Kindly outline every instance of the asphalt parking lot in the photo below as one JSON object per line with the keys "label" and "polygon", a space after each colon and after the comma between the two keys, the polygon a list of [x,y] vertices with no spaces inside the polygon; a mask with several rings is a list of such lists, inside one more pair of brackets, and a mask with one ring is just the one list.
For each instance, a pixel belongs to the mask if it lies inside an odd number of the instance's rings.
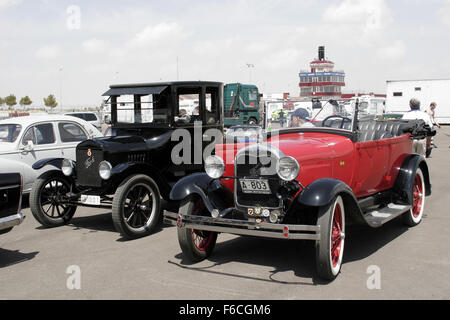
{"label": "asphalt parking lot", "polygon": [[[450,241],[450,126],[440,129],[435,141],[439,148],[435,149],[429,161],[434,194],[426,199],[425,218],[418,227],[411,229],[404,227],[401,220],[397,219],[377,230],[359,227],[348,230],[342,273],[331,283],[324,282],[316,277],[314,265],[314,251],[311,243],[220,235],[213,255],[206,261],[193,265],[186,264],[183,259],[176,235],[176,228],[165,226],[152,236],[132,241],[124,241],[114,229],[110,213],[104,210],[79,208],[70,225],[53,229],[43,229],[34,219],[29,209],[23,210],[27,215],[25,222],[6,235],[0,235],[0,299],[228,299],[276,299],[450,299],[450,251],[447,246]],[[69,289],[72,266],[80,267],[80,289]],[[372,270],[377,270],[379,288],[368,287],[367,283],[375,274]]]}

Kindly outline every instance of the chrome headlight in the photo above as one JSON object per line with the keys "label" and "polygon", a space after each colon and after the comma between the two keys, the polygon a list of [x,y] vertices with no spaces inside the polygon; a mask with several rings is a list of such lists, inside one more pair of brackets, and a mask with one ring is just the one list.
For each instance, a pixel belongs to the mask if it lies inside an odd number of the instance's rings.
{"label": "chrome headlight", "polygon": [[64,159],[62,162],[61,170],[65,176],[71,176],[74,170],[73,162],[72,161],[68,159]]}
{"label": "chrome headlight", "polygon": [[216,179],[220,178],[223,175],[225,168],[224,160],[217,156],[208,156],[205,160],[205,170],[209,177]]}
{"label": "chrome headlight", "polygon": [[294,180],[298,176],[300,169],[300,167],[296,159],[295,159],[291,157],[282,157],[278,162],[277,169],[277,173],[280,178],[285,181],[290,181]]}
{"label": "chrome headlight", "polygon": [[110,163],[107,161],[102,161],[99,165],[99,173],[100,177],[104,180],[108,180],[111,176],[112,167]]}

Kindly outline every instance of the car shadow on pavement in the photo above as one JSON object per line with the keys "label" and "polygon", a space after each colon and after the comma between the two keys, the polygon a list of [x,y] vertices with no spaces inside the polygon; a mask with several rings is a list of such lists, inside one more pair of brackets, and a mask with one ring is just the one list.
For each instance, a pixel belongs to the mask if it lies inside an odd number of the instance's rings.
{"label": "car shadow on pavement", "polygon": [[[292,285],[326,285],[331,282],[318,278],[315,267],[315,243],[311,241],[267,239],[241,236],[227,241],[217,243],[214,251],[207,261],[214,263],[206,267],[198,267],[184,260],[182,252],[174,257],[182,261],[178,263],[170,261],[168,262],[185,269],[209,273],[214,273],[234,277]],[[402,223],[401,219],[397,219],[378,229],[361,226],[348,227],[346,240],[343,266],[345,270],[345,263],[364,259],[381,249],[408,230]],[[244,274],[228,273],[216,270],[230,262],[236,262],[250,265],[249,270],[252,270],[251,265],[259,265],[273,267],[267,276],[254,273],[250,276]],[[286,281],[285,273],[293,272],[299,279],[293,281],[291,277]],[[309,283],[306,279],[312,279]]]}
{"label": "car shadow on pavement", "polygon": [[9,250],[1,248],[0,249],[0,268],[2,268],[28,261],[34,258],[39,252],[23,253],[22,253],[18,250]]}

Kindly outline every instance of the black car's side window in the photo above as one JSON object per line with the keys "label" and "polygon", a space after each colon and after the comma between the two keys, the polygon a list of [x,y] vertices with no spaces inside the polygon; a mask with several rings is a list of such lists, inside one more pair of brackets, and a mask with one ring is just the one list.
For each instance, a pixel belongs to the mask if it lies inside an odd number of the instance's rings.
{"label": "black car's side window", "polygon": [[81,127],[73,123],[59,123],[58,126],[59,132],[61,139],[62,142],[75,142],[87,140],[87,136],[85,132],[81,129]]}
{"label": "black car's side window", "polygon": [[219,95],[218,88],[214,87],[207,87],[206,90],[206,101],[205,120],[208,125],[215,124],[219,122]]}

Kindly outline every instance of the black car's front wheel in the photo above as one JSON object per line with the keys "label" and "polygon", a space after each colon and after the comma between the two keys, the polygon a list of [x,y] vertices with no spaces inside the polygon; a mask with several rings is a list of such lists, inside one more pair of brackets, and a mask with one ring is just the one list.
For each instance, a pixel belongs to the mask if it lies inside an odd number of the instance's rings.
{"label": "black car's front wheel", "polygon": [[59,171],[51,171],[42,175],[34,182],[29,199],[31,211],[36,220],[46,227],[55,227],[67,224],[72,218],[76,210],[76,206],[71,206],[67,204],[66,194],[71,191],[71,187],[73,187],[73,183]]}
{"label": "black car's front wheel", "polygon": [[131,239],[139,238],[149,235],[156,229],[161,212],[160,199],[160,192],[158,187],[154,180],[148,176],[139,174],[130,177],[123,182],[117,189],[113,199],[112,210],[112,216],[115,228],[124,238]]}
{"label": "black car's front wheel", "polygon": [[319,277],[328,280],[334,280],[340,271],[343,259],[345,236],[345,210],[343,200],[341,196],[337,196],[330,204],[319,208],[318,217],[318,224],[320,227],[320,240],[316,242],[316,266]]}
{"label": "black car's front wheel", "polygon": [[[217,238],[217,233],[213,232],[183,228],[178,228],[178,240],[185,258],[191,262],[199,262],[209,257],[213,251]],[[179,214],[184,215],[207,215],[207,210],[201,198],[197,196],[189,196],[180,203]]]}

